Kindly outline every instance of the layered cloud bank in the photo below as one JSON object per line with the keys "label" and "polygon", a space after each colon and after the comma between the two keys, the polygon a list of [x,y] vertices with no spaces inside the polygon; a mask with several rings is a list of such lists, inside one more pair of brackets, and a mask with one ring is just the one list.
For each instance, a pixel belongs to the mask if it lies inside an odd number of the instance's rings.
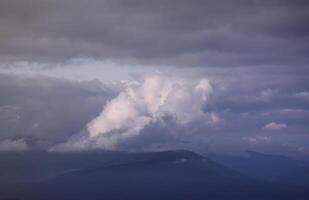
{"label": "layered cloud bank", "polygon": [[[99,149],[146,151],[169,149],[188,149],[201,152],[216,152],[241,153],[248,149],[272,153],[276,152],[280,153],[299,152],[308,153],[308,101],[305,95],[309,88],[305,84],[300,88],[299,79],[285,77],[281,79],[275,79],[271,75],[262,82],[260,77],[253,76],[249,72],[248,76],[237,76],[225,75],[220,77],[210,71],[193,76],[192,73],[180,73],[178,69],[172,73],[147,73],[152,76],[132,76],[130,81],[116,81],[112,83],[97,81],[72,81],[41,76],[26,77],[15,75],[5,75],[0,73],[0,151],[50,150],[55,151],[79,151]],[[301,83],[306,82],[301,78]]]}
{"label": "layered cloud bank", "polygon": [[[27,1],[17,0],[0,0],[0,151],[46,150],[63,151],[97,149],[122,149],[183,148],[205,151],[239,152],[250,148],[267,153],[299,151],[309,153],[309,82],[309,58],[308,54],[309,34],[308,22],[309,14],[309,0],[234,1],[218,0],[159,0],[155,1],[127,0],[77,0],[31,0],[31,7]],[[140,74],[156,74],[133,81]],[[173,73],[173,77],[155,73]],[[122,80],[131,80],[130,84]]]}
{"label": "layered cloud bank", "polygon": [[126,0],[92,0],[91,2],[84,0],[32,0],[29,7],[28,2],[19,0],[0,0],[0,26],[1,30],[0,39],[0,59],[5,61],[18,60],[35,60],[43,62],[60,61],[78,57],[81,55],[108,60],[136,61],[145,64],[185,66],[219,66],[223,67],[240,66],[260,66],[267,65],[267,70],[271,65],[298,66],[307,66],[309,62],[308,55],[308,33],[309,3],[305,0],[273,0],[263,1],[249,0],[245,1],[241,0],[228,1],[224,0],[161,0],[151,1],[131,0],[129,4]]}
{"label": "layered cloud bank", "polygon": [[7,139],[5,140],[0,141],[0,152],[12,151],[14,152],[27,150],[28,149],[28,145],[27,144],[24,140],[20,139],[16,140]]}
{"label": "layered cloud bank", "polygon": [[[139,137],[143,129],[148,125],[156,123],[162,124],[166,123],[165,117],[171,118],[177,126],[185,126],[193,121],[198,120],[204,123],[216,123],[220,120],[217,115],[211,112],[204,112],[203,107],[207,102],[209,96],[212,92],[212,87],[208,79],[204,78],[197,81],[189,81],[184,79],[167,77],[161,75],[145,76],[141,81],[128,83],[126,88],[117,96],[106,104],[100,114],[89,123],[85,132],[71,138],[66,143],[55,146],[50,150],[61,151],[79,150],[90,149],[115,149],[119,148],[119,144],[131,139]],[[165,134],[171,134],[169,131]]]}

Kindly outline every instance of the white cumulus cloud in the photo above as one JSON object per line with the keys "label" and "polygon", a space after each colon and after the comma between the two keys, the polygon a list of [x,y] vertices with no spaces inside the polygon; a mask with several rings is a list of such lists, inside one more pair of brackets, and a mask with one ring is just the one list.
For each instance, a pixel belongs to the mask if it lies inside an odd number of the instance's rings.
{"label": "white cumulus cloud", "polygon": [[285,128],[288,126],[284,123],[280,123],[272,122],[267,124],[263,127],[263,128],[267,130],[280,130]]}
{"label": "white cumulus cloud", "polygon": [[160,121],[167,116],[173,117],[179,126],[183,126],[195,120],[202,120],[206,123],[218,123],[220,120],[219,116],[212,112],[207,113],[203,111],[203,107],[213,90],[211,85],[206,78],[195,81],[191,81],[180,78],[167,77],[163,75],[146,76],[141,80],[128,83],[126,88],[116,97],[104,105],[103,109],[99,115],[87,124],[86,131],[78,136],[74,136],[65,143],[55,146],[51,150],[57,151],[78,150],[104,148],[102,149],[116,149],[119,143],[128,139],[139,136],[142,130],[146,125]]}

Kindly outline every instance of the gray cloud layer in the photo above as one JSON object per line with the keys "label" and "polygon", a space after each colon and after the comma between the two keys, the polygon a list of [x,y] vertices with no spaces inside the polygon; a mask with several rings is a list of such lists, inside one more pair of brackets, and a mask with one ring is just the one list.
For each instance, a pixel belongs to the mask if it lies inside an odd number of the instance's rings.
{"label": "gray cloud layer", "polygon": [[114,95],[114,91],[109,89],[97,81],[76,83],[67,81],[40,77],[35,77],[29,78],[12,76],[0,75],[0,134],[0,141],[9,139],[17,141],[21,139],[27,142],[27,144],[40,148],[45,148],[55,143],[61,142],[73,134],[78,133],[91,118],[96,116],[102,105],[107,99]]}
{"label": "gray cloud layer", "polygon": [[22,60],[59,61],[74,57],[94,57],[102,59],[129,60],[133,62],[192,66],[196,65],[221,66],[276,65],[308,65],[309,3],[305,0],[272,0],[268,1],[246,0],[227,1],[223,0],[167,0],[162,1],[122,0],[95,0],[91,1],[79,0],[1,0],[0,5],[0,55],[3,60]]}
{"label": "gray cloud layer", "polygon": [[[213,90],[202,110],[206,113],[215,113],[219,120],[217,124],[211,125],[199,118],[183,126],[178,124],[172,116],[166,116],[145,125],[135,136],[119,142],[118,147],[123,150],[143,150],[161,148],[186,148],[201,151],[239,152],[249,148],[266,152],[308,152],[308,126],[309,110],[308,103],[309,97],[307,85],[299,86],[299,81],[303,81],[300,76],[284,76],[275,81],[271,81],[277,75],[271,75],[262,82],[258,81],[260,77],[255,73],[251,74],[247,72],[247,77],[256,77],[250,83],[246,77],[240,78],[236,76],[227,76],[228,72],[221,73],[209,70],[208,74]],[[95,81],[74,82],[42,77],[27,77],[0,75],[0,82],[0,145],[2,150],[46,149],[65,142],[73,135],[77,135],[84,132],[88,123],[102,111],[102,106],[106,104],[106,100],[111,100],[118,94],[122,87],[107,86]],[[215,80],[224,80],[219,83]],[[116,116],[121,118],[122,114]],[[123,112],[121,109],[116,112]]]}
{"label": "gray cloud layer", "polygon": [[[187,147],[203,150],[222,150],[226,151],[251,148],[273,151],[297,151],[308,152],[309,81],[309,2],[305,0],[270,0],[266,1],[250,0],[160,0],[154,1],[130,0],[0,0],[0,64],[1,72],[16,72],[15,75],[5,75],[0,73],[0,151],[12,150],[16,151],[35,148],[48,149],[54,145],[63,143],[74,134],[83,132],[86,124],[99,114],[106,102],[119,94],[124,85],[106,85],[98,81],[71,81],[41,76],[27,77],[42,74],[62,78],[80,76],[80,80],[89,80],[103,73],[114,81],[129,76],[132,70],[120,66],[137,66],[141,72],[147,67],[169,66],[170,71],[167,77],[178,76],[187,78],[188,82],[206,78],[210,81],[213,91],[203,108],[203,113],[214,113],[221,119],[217,126],[204,126],[201,121],[192,121],[185,127],[180,127],[171,116],[163,116],[160,123],[156,121],[145,124],[137,137],[133,137],[118,143],[122,149],[146,149],[150,147]],[[82,61],[77,70],[74,60]],[[186,132],[195,132],[190,137],[186,136]],[[176,138],[171,134],[164,133],[179,133]]]}

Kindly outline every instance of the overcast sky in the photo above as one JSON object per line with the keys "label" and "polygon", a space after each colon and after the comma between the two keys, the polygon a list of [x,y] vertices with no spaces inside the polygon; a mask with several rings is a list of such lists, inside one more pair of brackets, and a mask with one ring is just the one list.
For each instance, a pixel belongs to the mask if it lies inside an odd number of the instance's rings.
{"label": "overcast sky", "polygon": [[233,1],[221,0],[90,0],[0,0],[0,151],[18,151],[30,149],[37,149],[63,151],[97,149],[143,150],[182,148],[211,152],[240,152],[249,149],[273,153],[309,153],[309,0],[237,0]]}

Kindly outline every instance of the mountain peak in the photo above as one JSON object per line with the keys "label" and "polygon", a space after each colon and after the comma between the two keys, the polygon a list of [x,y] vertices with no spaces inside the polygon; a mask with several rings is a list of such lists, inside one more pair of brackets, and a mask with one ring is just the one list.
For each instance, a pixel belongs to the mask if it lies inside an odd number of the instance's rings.
{"label": "mountain peak", "polygon": [[152,152],[142,153],[138,153],[135,155],[138,160],[148,161],[155,162],[173,161],[180,160],[189,160],[204,159],[204,157],[194,152],[187,150],[165,150],[167,151]]}

